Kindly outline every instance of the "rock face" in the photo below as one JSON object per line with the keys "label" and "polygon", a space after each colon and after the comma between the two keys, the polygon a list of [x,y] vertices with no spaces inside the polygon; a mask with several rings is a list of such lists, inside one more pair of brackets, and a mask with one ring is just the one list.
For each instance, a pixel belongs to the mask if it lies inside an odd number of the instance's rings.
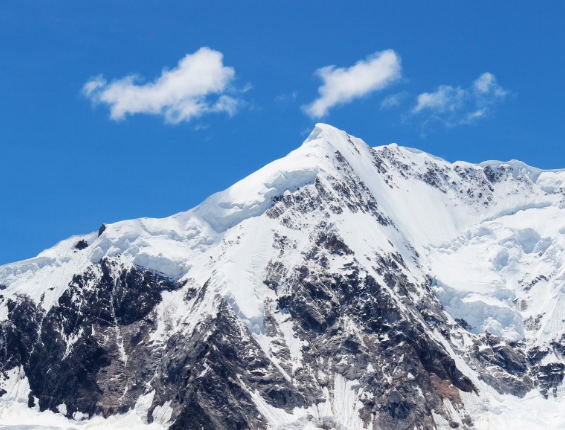
{"label": "rock face", "polygon": [[[134,412],[146,423],[174,429],[362,429],[503,428],[500,423],[523,423],[525,428],[557,428],[565,422],[549,412],[547,419],[540,410],[564,410],[565,343],[563,269],[560,256],[565,249],[563,208],[565,172],[537,170],[518,162],[450,163],[427,154],[393,145],[374,148],[343,132],[320,123],[300,148],[191,210],[162,220],[142,219],[107,225],[88,235],[67,239],[31,260],[0,267],[0,402],[5,405],[20,401],[39,411],[49,410],[79,421]],[[536,408],[535,420],[527,412]]]}

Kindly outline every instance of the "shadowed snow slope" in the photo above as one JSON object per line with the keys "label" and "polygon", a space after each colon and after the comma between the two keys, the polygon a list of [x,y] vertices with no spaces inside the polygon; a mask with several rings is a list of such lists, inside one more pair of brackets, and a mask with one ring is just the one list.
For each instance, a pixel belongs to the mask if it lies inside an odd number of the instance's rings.
{"label": "shadowed snow slope", "polygon": [[109,224],[98,232],[72,237],[31,259],[0,267],[0,425],[36,425],[41,412],[56,426],[116,428],[134,421],[150,428],[403,429],[426,428],[564,428],[563,377],[565,373],[565,267],[565,170],[543,171],[518,162],[451,163],[420,151],[394,144],[372,148],[359,139],[328,125],[318,124],[301,147],[210,198],[192,210],[161,219],[145,218]]}

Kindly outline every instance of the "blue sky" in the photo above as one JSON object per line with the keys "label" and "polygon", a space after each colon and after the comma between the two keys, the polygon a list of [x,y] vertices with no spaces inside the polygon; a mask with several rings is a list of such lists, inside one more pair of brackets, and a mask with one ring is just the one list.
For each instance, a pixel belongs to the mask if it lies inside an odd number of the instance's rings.
{"label": "blue sky", "polygon": [[540,168],[565,168],[565,83],[565,3],[558,1],[434,1],[356,2],[320,1],[189,1],[115,1],[80,2],[9,0],[0,6],[0,264],[31,257],[65,237],[95,230],[103,223],[144,216],[161,217],[185,210],[298,146],[316,122],[327,122],[363,139],[373,146],[394,142],[418,148],[450,160],[519,159]]}

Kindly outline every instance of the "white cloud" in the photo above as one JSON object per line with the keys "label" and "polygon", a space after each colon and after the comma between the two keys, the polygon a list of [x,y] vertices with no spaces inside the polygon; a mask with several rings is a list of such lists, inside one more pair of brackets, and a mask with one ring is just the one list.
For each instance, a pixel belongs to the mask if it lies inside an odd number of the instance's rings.
{"label": "white cloud", "polygon": [[497,97],[503,97],[507,95],[507,91],[503,89],[497,84],[495,76],[489,72],[485,72],[473,83],[473,87],[477,93],[482,94],[492,94]]}
{"label": "white cloud", "polygon": [[310,104],[304,107],[305,112],[312,117],[318,118],[327,114],[330,108],[338,104],[346,103],[370,93],[384,88],[401,77],[401,68],[399,56],[392,49],[372,54],[366,60],[360,61],[348,68],[337,68],[333,66],[327,66],[317,70],[316,74],[324,82],[318,89],[320,97]]}
{"label": "white cloud", "polygon": [[120,120],[127,116],[142,113],[146,114],[163,115],[168,123],[177,123],[190,120],[207,113],[218,112],[225,112],[231,115],[235,114],[241,104],[241,100],[226,94],[235,74],[234,68],[223,66],[223,53],[204,47],[192,54],[188,54],[180,60],[176,68],[169,70],[164,69],[159,77],[152,82],[142,84],[138,83],[141,79],[134,74],[108,83],[101,75],[90,80],[83,86],[83,94],[95,103],[103,103],[109,105],[111,119]]}
{"label": "white cloud", "polygon": [[434,111],[442,113],[455,111],[461,108],[467,95],[465,90],[447,85],[441,85],[434,93],[422,93],[417,98],[417,104],[413,111],[416,113],[421,111],[424,109],[430,109]]}
{"label": "white cloud", "polygon": [[500,102],[508,95],[508,91],[499,86],[493,74],[485,72],[468,88],[455,87],[448,85],[441,85],[434,92],[418,94],[415,107],[411,110],[413,114],[428,114],[424,122],[436,121],[451,126],[471,123],[478,119],[489,115],[496,104]]}

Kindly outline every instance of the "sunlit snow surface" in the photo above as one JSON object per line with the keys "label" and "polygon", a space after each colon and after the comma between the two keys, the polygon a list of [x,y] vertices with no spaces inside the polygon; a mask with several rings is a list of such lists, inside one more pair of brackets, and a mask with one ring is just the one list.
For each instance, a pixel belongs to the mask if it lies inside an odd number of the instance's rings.
{"label": "sunlit snow surface", "polygon": [[564,308],[563,304],[563,284],[565,273],[563,266],[565,246],[565,219],[563,209],[556,207],[527,209],[486,222],[469,230],[450,243],[430,248],[429,259],[429,269],[436,277],[438,281],[435,291],[453,316],[465,319],[476,333],[487,330],[506,338],[516,340],[524,338],[525,332],[524,322],[543,314],[535,340],[539,344],[550,341],[563,327]]}
{"label": "sunlit snow surface", "polygon": [[[73,276],[104,257],[120,256],[122,262],[151,269],[172,278],[186,280],[188,285],[202,285],[210,278],[209,288],[226,299],[263,348],[269,343],[263,332],[264,305],[273,292],[263,282],[268,261],[278,258],[271,239],[278,222],[264,215],[274,198],[314,182],[318,176],[338,176],[344,174],[332,162],[338,150],[395,226],[382,226],[367,214],[343,212],[330,220],[343,239],[361,257],[394,250],[401,253],[415,281],[422,284],[426,275],[432,276],[433,289],[452,317],[466,320],[472,334],[488,331],[508,340],[524,339],[527,343],[543,346],[564,333],[565,305],[565,220],[564,197],[565,171],[542,171],[518,162],[485,162],[481,166],[462,162],[452,164],[422,152],[393,144],[372,149],[364,142],[330,126],[319,124],[301,147],[209,199],[193,210],[162,219],[145,218],[109,224],[101,236],[96,232],[66,239],[36,258],[0,267],[0,284],[7,286],[2,292],[7,298],[25,293],[47,310],[55,304]],[[545,401],[535,389],[522,399],[496,394],[461,359],[457,364],[480,389],[481,395],[463,395],[477,429],[565,429],[565,403],[562,385],[556,397]],[[94,418],[88,421],[71,421],[51,412],[40,413],[26,407],[28,387],[23,379],[15,375],[1,383],[10,389],[0,405],[0,429],[86,429],[167,428],[167,419],[145,425],[138,410],[108,419]],[[320,422],[350,430],[363,428],[357,413],[359,394],[352,389],[351,381],[335,380],[336,391],[325,402],[290,414],[267,405],[257,394],[253,399],[274,429],[313,429]],[[205,301],[189,312],[181,290],[165,293],[157,309],[159,329],[151,336],[154,342],[164,341],[175,330],[191,331],[211,304]],[[291,325],[279,320],[295,367],[302,366],[300,342],[294,339]],[[494,182],[491,192],[473,181],[473,172],[486,167],[503,172]],[[297,250],[307,249],[310,239],[299,230],[287,235]],[[387,164],[386,175],[378,169],[373,155],[378,154]],[[79,252],[74,247],[79,240],[86,240],[90,246]],[[6,306],[0,303],[0,322],[8,317]],[[287,265],[299,264],[300,251],[284,258],[298,258]],[[437,417],[439,428],[450,428],[448,423]],[[485,204],[485,190],[493,195]],[[469,179],[462,180],[462,170]]]}
{"label": "sunlit snow surface", "polygon": [[136,429],[143,430],[163,430],[167,427],[156,423],[148,424],[144,423],[141,418],[133,411],[123,415],[112,416],[106,419],[98,417],[85,421],[78,421],[67,419],[61,415],[48,411],[40,412],[27,408],[24,404],[16,402],[8,402],[0,405],[0,429],[13,430],[126,430]]}

